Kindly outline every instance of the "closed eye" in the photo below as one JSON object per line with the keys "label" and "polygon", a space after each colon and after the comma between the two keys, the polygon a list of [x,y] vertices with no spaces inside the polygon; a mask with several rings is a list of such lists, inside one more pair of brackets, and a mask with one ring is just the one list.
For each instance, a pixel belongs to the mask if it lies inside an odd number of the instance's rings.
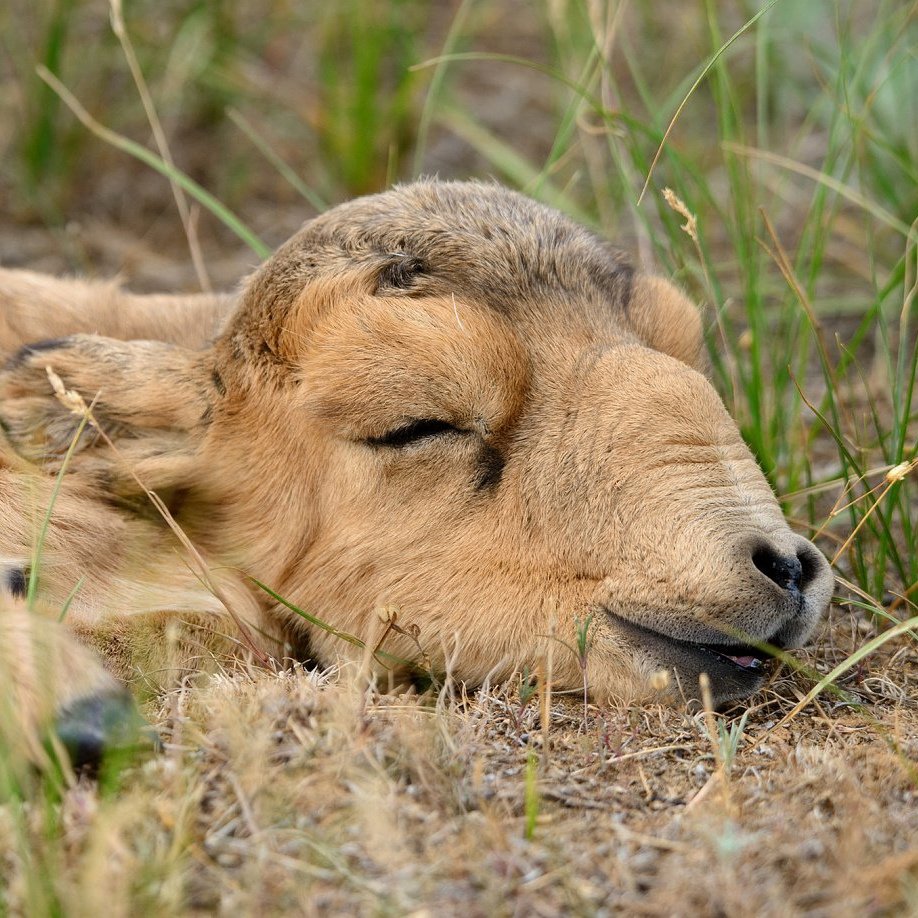
{"label": "closed eye", "polygon": [[370,445],[378,447],[403,448],[427,440],[433,439],[448,434],[467,433],[446,421],[436,419],[414,419],[380,436],[367,438],[366,442]]}

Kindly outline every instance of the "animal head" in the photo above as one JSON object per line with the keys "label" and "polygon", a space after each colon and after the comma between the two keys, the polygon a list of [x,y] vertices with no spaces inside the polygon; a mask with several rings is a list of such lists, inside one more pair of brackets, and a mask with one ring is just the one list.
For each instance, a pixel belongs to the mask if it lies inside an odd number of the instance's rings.
{"label": "animal head", "polygon": [[[792,648],[806,640],[831,597],[832,575],[820,551],[789,528],[769,486],[706,375],[700,318],[694,306],[670,282],[636,272],[620,252],[552,210],[492,184],[421,182],[342,205],[309,223],[250,278],[215,344],[203,350],[84,337],[70,338],[43,359],[88,397],[102,389],[97,412],[116,430],[134,472],[168,496],[181,523],[214,564],[233,564],[333,628],[368,638],[379,633],[379,609],[396,607],[404,628],[386,635],[386,650],[401,658],[417,657],[419,645],[431,661],[470,683],[503,676],[553,650],[553,680],[564,688],[582,685],[580,662],[554,638],[572,644],[575,627],[588,625],[590,689],[599,697],[644,697],[659,670],[670,672],[669,694],[696,697],[700,672],[709,673],[717,702],[746,695],[762,683],[756,642]],[[307,639],[314,658],[331,661],[347,645],[276,604],[266,612]],[[51,424],[16,419],[7,408],[5,422],[20,444],[39,434],[43,451]],[[106,471],[105,489],[130,488],[122,472]],[[113,462],[92,445],[94,468]]]}

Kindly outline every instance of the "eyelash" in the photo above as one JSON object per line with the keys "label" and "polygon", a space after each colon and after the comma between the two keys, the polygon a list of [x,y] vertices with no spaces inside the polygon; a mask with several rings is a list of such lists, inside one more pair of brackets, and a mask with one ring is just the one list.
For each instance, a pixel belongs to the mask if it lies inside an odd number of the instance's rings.
{"label": "eyelash", "polygon": [[372,446],[393,448],[400,449],[422,441],[453,433],[465,433],[445,420],[432,419],[415,419],[378,437],[367,438],[367,443]]}

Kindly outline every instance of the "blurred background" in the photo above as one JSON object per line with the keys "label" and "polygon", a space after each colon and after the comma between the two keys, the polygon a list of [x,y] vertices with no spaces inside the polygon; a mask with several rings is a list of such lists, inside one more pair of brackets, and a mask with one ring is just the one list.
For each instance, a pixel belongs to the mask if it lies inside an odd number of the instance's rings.
{"label": "blurred background", "polygon": [[[914,532],[916,215],[918,208],[918,3],[875,0],[749,0],[339,0],[329,3],[282,0],[136,0],[123,6],[103,0],[6,0],[0,10],[0,263],[49,271],[122,276],[133,288],[190,290],[231,285],[312,214],[334,203],[427,173],[450,178],[493,177],[563,210],[632,251],[643,266],[675,277],[706,310],[716,383],[800,528],[814,534],[874,616],[907,608],[918,574]],[[912,462],[899,480],[884,478],[891,468]],[[55,89],[37,75],[39,66],[60,80]]]}

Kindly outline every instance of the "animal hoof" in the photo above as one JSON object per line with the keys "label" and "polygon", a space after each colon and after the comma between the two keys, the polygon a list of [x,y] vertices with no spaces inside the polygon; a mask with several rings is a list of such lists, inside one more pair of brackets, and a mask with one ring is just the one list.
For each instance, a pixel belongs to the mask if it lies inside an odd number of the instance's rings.
{"label": "animal hoof", "polygon": [[57,718],[55,732],[67,753],[74,771],[95,774],[104,762],[114,759],[127,759],[140,752],[157,748],[159,743],[155,732],[139,713],[130,694],[126,690],[81,698],[62,709]]}

